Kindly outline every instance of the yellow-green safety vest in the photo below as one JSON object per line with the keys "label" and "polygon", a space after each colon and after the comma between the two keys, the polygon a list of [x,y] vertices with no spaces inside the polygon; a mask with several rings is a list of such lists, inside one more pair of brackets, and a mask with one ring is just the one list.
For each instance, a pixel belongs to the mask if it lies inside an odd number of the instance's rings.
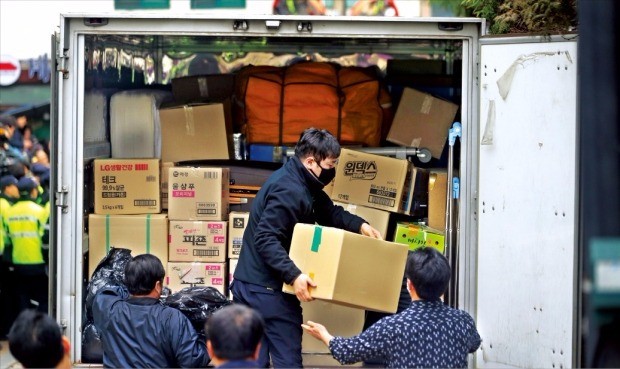
{"label": "yellow-green safety vest", "polygon": [[16,265],[27,265],[44,264],[44,260],[42,250],[42,238],[47,220],[48,214],[43,207],[32,201],[22,200],[13,205],[4,216],[4,221],[13,246],[12,255],[12,262]]}

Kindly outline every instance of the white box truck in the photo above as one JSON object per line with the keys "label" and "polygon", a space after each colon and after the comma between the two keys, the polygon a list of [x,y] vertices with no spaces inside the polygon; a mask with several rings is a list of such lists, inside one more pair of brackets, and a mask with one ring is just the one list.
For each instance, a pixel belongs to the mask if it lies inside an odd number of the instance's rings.
{"label": "white box truck", "polygon": [[[81,333],[83,320],[88,247],[87,216],[92,200],[91,166],[94,159],[110,157],[111,146],[105,119],[91,119],[85,111],[86,96],[98,89],[120,91],[133,89],[136,82],[166,85],[177,61],[205,53],[219,56],[231,64],[268,64],[278,58],[300,58],[377,66],[390,77],[385,63],[389,60],[403,61],[399,76],[410,74],[414,83],[428,83],[457,101],[460,109],[456,119],[463,125],[459,144],[454,146],[455,170],[460,180],[459,202],[454,204],[453,251],[456,292],[452,304],[469,312],[475,319],[483,341],[470,365],[477,367],[540,367],[569,368],[580,363],[581,343],[580,281],[578,275],[576,132],[577,128],[577,35],[542,37],[485,37],[485,21],[472,18],[390,18],[368,17],[251,16],[228,17],[140,15],[128,14],[62,15],[53,43],[56,64],[53,82],[52,190],[55,194],[51,219],[51,309],[73,344],[71,356],[76,364],[82,363]],[[407,70],[407,61],[442,61],[441,70],[419,73]],[[104,139],[84,140],[96,132]]]}

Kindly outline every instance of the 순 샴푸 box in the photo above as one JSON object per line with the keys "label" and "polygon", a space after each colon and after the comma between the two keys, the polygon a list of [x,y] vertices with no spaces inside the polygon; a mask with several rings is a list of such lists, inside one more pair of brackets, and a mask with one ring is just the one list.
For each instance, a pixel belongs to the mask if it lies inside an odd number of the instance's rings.
{"label": "\uc21c \uc0f4\ud478 box", "polygon": [[173,167],[169,169],[168,188],[168,215],[170,220],[227,220],[229,211],[229,168],[189,168]]}
{"label": "\uc21c \uc0f4\ud478 box", "polygon": [[[312,297],[363,309],[394,313],[397,309],[408,250],[407,246],[369,237],[335,228],[300,223],[295,226],[289,256],[300,270],[311,277],[318,286],[310,290]],[[291,285],[283,284],[283,292],[295,293]]]}
{"label": "\uc21c \uc0f4\ud478 box", "polygon": [[95,214],[124,214],[129,215],[134,214],[159,213],[161,209],[159,185],[160,187],[159,159],[95,159],[94,167]]}

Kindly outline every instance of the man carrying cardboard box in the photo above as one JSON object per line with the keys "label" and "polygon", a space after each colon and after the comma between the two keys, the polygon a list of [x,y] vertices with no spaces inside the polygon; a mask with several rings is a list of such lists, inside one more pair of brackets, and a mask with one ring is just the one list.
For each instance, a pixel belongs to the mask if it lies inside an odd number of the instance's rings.
{"label": "man carrying cardboard box", "polygon": [[[335,206],[323,189],[335,176],[335,166],[340,153],[340,146],[335,137],[325,130],[310,128],[302,133],[295,149],[295,156],[269,178],[258,193],[253,203],[231,289],[234,301],[245,304],[259,311],[265,321],[265,337],[262,343],[258,362],[261,367],[269,367],[270,355],[274,367],[301,367],[302,315],[300,301],[312,301],[309,287],[317,287],[312,279],[301,271],[289,257],[292,235],[296,223],[319,224],[343,229],[381,239],[380,233],[361,218],[349,213],[339,206]],[[294,287],[295,296],[280,291],[284,282]]]}
{"label": "man carrying cardboard box", "polygon": [[473,319],[468,313],[445,305],[440,299],[447,289],[450,278],[451,268],[446,258],[433,248],[424,247],[414,251],[409,255],[406,268],[407,288],[412,300],[410,307],[398,314],[382,319],[357,336],[349,338],[332,336],[323,325],[310,321],[301,326],[310,334],[325,343],[329,348],[333,357],[342,364],[350,364],[376,357],[383,357],[387,368],[467,368],[467,355],[474,352],[479,348],[481,340]]}

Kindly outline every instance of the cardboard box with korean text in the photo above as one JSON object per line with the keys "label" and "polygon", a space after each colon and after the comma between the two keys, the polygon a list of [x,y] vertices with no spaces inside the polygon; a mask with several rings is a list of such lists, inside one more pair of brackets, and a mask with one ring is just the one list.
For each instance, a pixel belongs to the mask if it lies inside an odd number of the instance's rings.
{"label": "cardboard box with korean text", "polygon": [[183,221],[171,220],[169,226],[169,261],[180,262],[226,262],[227,228],[227,222],[223,221]]}
{"label": "cardboard box with korean text", "polygon": [[436,170],[431,170],[429,178],[428,193],[429,198],[428,203],[428,227],[440,230],[445,229],[446,213],[447,189],[447,175],[446,171]]}
{"label": "cardboard box with korean text", "polygon": [[389,132],[387,137],[388,141],[404,146],[423,148],[428,148],[434,158],[440,158],[448,136],[448,131],[452,124],[458,110],[458,105],[411,88],[405,88]]}
{"label": "cardboard box with korean text", "polygon": [[89,249],[88,266],[89,273],[88,278],[90,278],[96,267],[112,247],[130,249],[132,256],[146,253],[155,255],[160,259],[165,269],[168,261],[168,220],[166,214],[130,215],[104,215],[90,214],[88,220]]}
{"label": "cardboard box with korean text", "polygon": [[337,205],[341,206],[346,210],[351,213],[359,216],[367,221],[367,222],[381,233],[383,239],[387,239],[387,230],[389,221],[390,213],[386,211],[367,207],[359,205],[336,202],[333,203]]}
{"label": "cardboard box with korean text", "polygon": [[161,205],[162,209],[168,209],[168,184],[169,168],[174,167],[175,164],[171,162],[161,162],[160,181],[160,191]]}
{"label": "cardboard box with korean text", "polygon": [[177,292],[186,287],[199,286],[207,286],[214,287],[226,297],[226,286],[225,282],[227,277],[226,268],[226,263],[213,263],[191,262],[168,262],[167,274],[165,283],[173,292]]}
{"label": "cardboard box with korean text", "polygon": [[249,212],[230,212],[229,217],[228,242],[228,256],[230,259],[239,258],[240,251],[242,246],[243,237],[249,218]]}
{"label": "cardboard box with korean text", "polygon": [[415,192],[416,177],[418,170],[408,160],[398,159],[346,149],[342,149],[337,168],[331,198],[336,201],[360,205],[377,209],[408,214],[410,211]]}
{"label": "cardboard box with korean text", "polygon": [[228,290],[229,288],[228,296],[229,300],[233,300],[232,292],[230,291],[230,287],[234,279],[234,274],[238,261],[239,260],[235,258],[235,259],[232,258],[228,260]]}
{"label": "cardboard box with korean text", "polygon": [[229,159],[232,148],[232,124],[229,103],[213,103],[209,104],[198,104],[186,105],[163,108],[159,110],[162,140],[161,151],[162,162],[175,162],[208,159]]}
{"label": "cardboard box with korean text", "polygon": [[171,167],[169,171],[169,182],[168,191],[169,195],[168,214],[170,220],[205,220],[212,221],[227,220],[229,211],[229,168],[191,168]]}
{"label": "cardboard box with korean text", "polygon": [[420,224],[405,222],[398,222],[394,234],[394,242],[408,245],[411,251],[424,246],[433,247],[443,254],[445,246],[444,236],[442,232]]}
{"label": "cardboard box with korean text", "polygon": [[123,214],[127,215],[138,214],[153,214],[161,212],[160,193],[160,171],[158,159],[94,159],[94,179],[95,213],[104,215],[109,214]]}
{"label": "cardboard box with korean text", "polygon": [[[313,300],[315,301],[301,303],[303,314],[303,322],[311,321],[320,323],[327,327],[332,336],[351,337],[360,334],[363,328],[365,317],[365,310],[341,305],[321,300]],[[330,355],[315,355],[318,354],[330,354],[329,348],[321,341],[314,338],[304,330],[302,338],[302,353],[313,354],[312,363],[306,361],[304,357],[304,364],[312,365],[331,366],[342,366]]]}
{"label": "cardboard box with korean text", "polygon": [[[335,228],[299,223],[295,227],[289,253],[290,257],[300,270],[311,277],[318,286],[310,291],[313,298],[319,299],[362,309],[393,313],[397,310],[408,250],[406,246],[365,236]],[[292,286],[283,284],[283,292],[294,293]]]}

